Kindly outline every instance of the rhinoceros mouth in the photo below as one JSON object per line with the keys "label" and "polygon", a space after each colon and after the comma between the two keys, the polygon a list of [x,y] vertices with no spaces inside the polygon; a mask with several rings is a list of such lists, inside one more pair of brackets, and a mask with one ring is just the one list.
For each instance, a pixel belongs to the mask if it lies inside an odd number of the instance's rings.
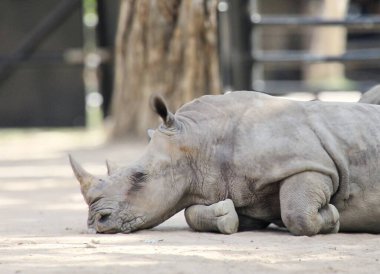
{"label": "rhinoceros mouth", "polygon": [[145,223],[145,218],[143,217],[137,217],[130,220],[124,222],[119,225],[109,227],[109,228],[98,226],[100,225],[93,225],[88,227],[90,228],[94,228],[96,232],[96,233],[103,234],[107,234],[126,233],[126,234],[140,229]]}
{"label": "rhinoceros mouth", "polygon": [[145,218],[142,216],[137,216],[139,217],[134,217],[134,218],[125,222],[123,222],[120,228],[120,232],[125,233],[129,233],[140,229],[145,223]]}
{"label": "rhinoceros mouth", "polygon": [[139,216],[130,218],[124,220],[120,217],[103,223],[102,218],[92,218],[88,220],[88,229],[97,233],[104,234],[127,233],[129,233],[140,229],[146,222],[146,218],[143,216]]}
{"label": "rhinoceros mouth", "polygon": [[98,231],[95,233],[102,234],[115,234],[120,232],[119,229],[113,228],[112,228],[108,230]]}

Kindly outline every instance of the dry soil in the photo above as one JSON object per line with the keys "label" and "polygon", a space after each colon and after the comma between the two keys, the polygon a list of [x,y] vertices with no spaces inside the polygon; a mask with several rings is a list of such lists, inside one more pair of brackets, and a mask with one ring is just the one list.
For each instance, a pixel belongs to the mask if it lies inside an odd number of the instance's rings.
{"label": "dry soil", "polygon": [[186,224],[182,212],[156,228],[126,235],[122,234],[110,235],[87,234],[86,225],[87,209],[68,163],[67,154],[71,153],[90,171],[95,174],[105,174],[106,169],[103,161],[107,158],[122,163],[131,162],[142,153],[145,143],[132,142],[105,144],[101,134],[94,132],[52,131],[0,132],[0,273],[209,273],[378,273],[380,269],[380,236],[368,234],[350,234],[320,235],[313,237],[295,237],[285,231],[270,229],[263,231],[238,233],[230,236],[211,233],[198,233],[190,230]]}

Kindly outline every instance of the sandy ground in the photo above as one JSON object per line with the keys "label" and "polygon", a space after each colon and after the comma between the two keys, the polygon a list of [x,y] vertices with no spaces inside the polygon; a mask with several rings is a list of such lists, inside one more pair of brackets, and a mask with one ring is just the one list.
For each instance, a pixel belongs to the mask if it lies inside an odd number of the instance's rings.
{"label": "sandy ground", "polygon": [[67,152],[72,153],[87,169],[95,174],[105,174],[106,170],[104,163],[106,158],[123,163],[129,163],[142,152],[145,143],[124,143],[103,145],[103,139],[99,134],[67,131],[12,133],[0,131],[0,273],[210,273],[378,273],[380,269],[380,236],[368,234],[347,234],[323,235],[312,237],[295,237],[284,231],[273,229],[257,232],[245,232],[227,236],[218,234],[193,232],[187,227],[182,212],[156,228],[127,235],[120,234],[111,235],[86,234],[87,208],[80,194],[78,185],[73,176],[67,160]]}

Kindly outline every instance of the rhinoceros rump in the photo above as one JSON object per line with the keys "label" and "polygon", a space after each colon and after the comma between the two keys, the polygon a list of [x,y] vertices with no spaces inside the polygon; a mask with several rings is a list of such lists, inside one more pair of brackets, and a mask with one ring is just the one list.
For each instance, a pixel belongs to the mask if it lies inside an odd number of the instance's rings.
{"label": "rhinoceros rump", "polygon": [[141,159],[127,167],[110,167],[109,176],[103,179],[96,178],[88,173],[71,158],[71,163],[75,174],[80,183],[82,193],[89,207],[88,226],[102,233],[129,232],[156,226],[184,208],[186,219],[192,228],[201,231],[218,231],[224,233],[233,233],[238,230],[263,229],[271,223],[282,225],[295,235],[311,235],[344,231],[379,233],[380,226],[380,107],[375,105],[351,103],[299,102],[277,98],[254,92],[239,91],[224,95],[204,96],[184,105],[173,115],[159,96],[152,99],[153,108],[164,121],[154,132],[149,132],[152,138]]}

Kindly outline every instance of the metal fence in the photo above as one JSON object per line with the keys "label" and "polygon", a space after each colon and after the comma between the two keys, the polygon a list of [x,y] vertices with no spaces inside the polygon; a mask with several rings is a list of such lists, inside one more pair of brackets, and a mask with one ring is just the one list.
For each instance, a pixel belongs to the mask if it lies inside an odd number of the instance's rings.
{"label": "metal fence", "polygon": [[[360,29],[361,31],[380,32],[380,16],[368,16],[352,17],[348,16],[343,20],[332,20],[314,17],[283,15],[272,16],[260,14],[258,6],[259,0],[224,0],[219,3],[219,22],[221,73],[225,89],[239,90],[243,89],[263,91],[274,94],[282,94],[295,91],[319,92],[318,87],[310,87],[300,79],[289,81],[276,79],[267,81],[264,71],[265,65],[274,64],[300,67],[306,64],[318,63],[339,62],[344,64],[355,63],[367,64],[372,62],[380,72],[380,44],[375,48],[355,50],[350,50],[340,55],[319,55],[303,51],[290,51],[285,48],[275,52],[267,51],[261,47],[262,33],[273,28],[294,28],[301,29],[307,27],[321,27],[340,26],[350,29]],[[374,84],[380,79],[372,79],[365,81],[355,81],[355,88],[362,91]],[[288,1],[290,5],[293,1]]]}

